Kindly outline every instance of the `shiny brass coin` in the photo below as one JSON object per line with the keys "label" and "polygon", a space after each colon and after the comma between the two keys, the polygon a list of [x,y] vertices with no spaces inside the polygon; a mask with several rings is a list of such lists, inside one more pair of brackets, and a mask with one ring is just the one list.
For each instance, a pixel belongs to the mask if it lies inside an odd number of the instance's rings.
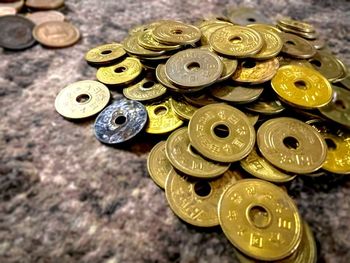
{"label": "shiny brass coin", "polygon": [[305,59],[313,57],[316,53],[316,49],[306,40],[298,36],[292,34],[286,33],[281,33],[280,36],[282,39],[284,44],[283,45],[282,52],[286,54],[295,58]]}
{"label": "shiny brass coin", "polygon": [[112,43],[110,44],[105,44],[94,48],[88,51],[85,55],[85,60],[90,63],[93,64],[101,65],[110,63],[115,61],[123,57],[126,53],[121,44],[116,43]]}
{"label": "shiny brass coin", "polygon": [[232,78],[236,82],[252,84],[258,84],[266,82],[272,79],[276,73],[279,67],[279,62],[277,58],[261,61],[256,61],[248,59],[241,62],[238,66]]}
{"label": "shiny brass coin", "polygon": [[68,47],[76,43],[80,38],[80,33],[78,29],[73,25],[67,22],[59,21],[50,21],[37,25],[33,30],[33,37],[41,44],[45,46],[56,48]]}
{"label": "shiny brass coin", "polygon": [[197,24],[196,22],[195,24],[200,30],[205,27],[208,26],[215,24],[219,24],[219,23],[223,24],[232,25],[232,24],[227,17],[223,17],[221,16],[219,17],[214,17],[204,18],[203,20],[199,20]]}
{"label": "shiny brass coin", "polygon": [[196,106],[197,107],[201,107],[212,104],[219,103],[216,99],[206,92],[199,92],[195,93],[189,94],[184,95],[185,100],[192,105]]}
{"label": "shiny brass coin", "polygon": [[170,99],[167,99],[159,103],[157,103],[146,105],[146,109],[148,113],[149,119],[148,123],[146,126],[146,132],[152,134],[162,134],[170,132],[176,129],[182,125],[183,121],[179,119],[173,110],[170,103]]}
{"label": "shiny brass coin", "polygon": [[170,101],[173,109],[180,119],[185,120],[190,120],[193,115],[198,108],[192,105],[187,102],[182,98],[180,99],[175,99],[173,96]]}
{"label": "shiny brass coin", "polygon": [[320,113],[324,116],[338,123],[347,127],[350,127],[350,91],[344,89],[333,85],[333,97],[330,103],[329,103],[325,106],[321,108],[319,108]]}
{"label": "shiny brass coin", "polygon": [[204,26],[200,27],[201,32],[202,34],[201,38],[201,42],[202,46],[209,45],[209,40],[212,34],[217,30],[223,27],[230,25],[232,25],[231,23],[222,21],[213,21],[215,22],[208,23]]}
{"label": "shiny brass coin", "polygon": [[297,208],[291,198],[279,187],[271,183],[257,179],[246,179],[239,181],[226,190],[220,199],[218,210],[219,221],[225,235],[235,247],[245,254],[255,259],[272,261],[282,259],[288,256],[294,252],[298,246],[301,240],[301,223]]}
{"label": "shiny brass coin", "polygon": [[13,15],[17,14],[17,10],[13,7],[1,6],[1,3],[0,5],[0,16]]}
{"label": "shiny brass coin", "polygon": [[253,8],[242,7],[236,8],[236,7],[232,9],[228,9],[226,13],[231,22],[240,25],[246,25],[254,23],[256,23],[271,24],[272,22],[270,19],[257,10]]}
{"label": "shiny brass coin", "polygon": [[142,63],[136,58],[128,57],[121,62],[117,64],[112,66],[104,67],[99,68],[96,74],[97,79],[101,82],[105,84],[112,85],[117,85],[129,83],[137,78],[141,74],[142,70]]}
{"label": "shiny brass coin", "polygon": [[168,138],[166,142],[166,153],[169,160],[172,165],[178,170],[186,174],[197,178],[208,179],[216,177],[221,175],[229,169],[230,165],[229,163],[222,163],[214,162],[204,159],[202,156],[195,152],[191,146],[187,127],[183,127],[173,132]]}
{"label": "shiny brass coin", "polygon": [[253,29],[245,27],[239,26],[226,26],[215,31],[211,36],[209,40],[210,44],[215,51],[221,54],[241,58],[245,57],[249,57],[259,52],[263,46],[263,40],[261,36],[258,32]]}
{"label": "shiny brass coin", "polygon": [[0,3],[0,8],[5,8],[3,7],[10,8],[14,8],[16,11],[16,13],[20,11],[23,8],[24,4],[24,0],[18,0],[20,1],[16,1],[4,3]]}
{"label": "shiny brass coin", "polygon": [[166,44],[173,44],[177,45],[179,44],[183,45],[188,44],[193,44],[200,40],[201,35],[201,31],[196,27],[191,25],[176,21],[167,21],[156,27],[153,31],[153,35],[154,39],[155,39],[161,43]]}
{"label": "shiny brass coin", "polygon": [[168,175],[173,168],[166,155],[165,148],[165,141],[161,141],[153,147],[148,156],[147,161],[147,167],[149,174],[152,179],[157,185],[163,189],[165,188],[165,185],[166,179]]}
{"label": "shiny brass coin", "polygon": [[297,175],[290,175],[276,168],[272,165],[262,156],[261,156],[255,146],[254,148],[247,157],[240,161],[240,164],[243,169],[250,174],[258,178],[272,182],[279,183],[287,182],[293,180]]}
{"label": "shiny brass coin", "polygon": [[184,221],[192,225],[202,227],[210,227],[217,226],[219,223],[217,211],[218,204],[220,197],[226,189],[235,184],[240,175],[237,171],[233,171],[229,170],[220,177],[213,180],[194,179],[180,175],[173,169],[169,174],[166,181],[165,191],[168,202],[173,212]]}
{"label": "shiny brass coin", "polygon": [[309,60],[313,67],[318,71],[325,77],[330,81],[336,80],[338,78],[342,76],[344,71],[343,70],[342,66],[335,57],[331,54],[327,52],[322,51],[318,51],[314,57]]}
{"label": "shiny brass coin", "polygon": [[304,39],[309,40],[313,40],[318,38],[319,36],[317,32],[307,33],[299,31],[289,27],[284,26],[281,24],[277,24],[277,27],[282,31],[286,33],[290,33],[303,38]]}
{"label": "shiny brass coin", "polygon": [[151,30],[146,30],[138,35],[138,44],[144,48],[157,51],[165,50],[167,50],[165,51],[178,49],[182,46],[178,45],[165,45],[160,43],[153,38],[153,35]]}
{"label": "shiny brass coin", "polygon": [[81,119],[89,117],[94,115],[101,111],[108,103],[110,99],[110,93],[108,88],[104,85],[96,81],[88,80],[83,81],[79,81],[69,85],[60,91],[55,100],[55,107],[57,112],[61,115],[66,118],[73,119]]}
{"label": "shiny brass coin", "polygon": [[307,60],[303,59],[295,59],[295,58],[279,56],[278,58],[279,60],[280,67],[287,65],[294,65],[307,67],[313,69],[314,69],[313,65]]}
{"label": "shiny brass coin", "polygon": [[57,9],[63,6],[65,1],[63,0],[49,0],[51,1],[43,0],[26,0],[26,6],[33,9],[40,9],[44,10],[49,9]]}
{"label": "shiny brass coin", "polygon": [[319,169],[323,164],[326,158],[327,152],[327,146],[325,141],[317,131],[302,121],[291,118],[281,117],[268,120],[261,125],[257,133],[257,143],[261,153],[270,163],[279,168],[286,171],[299,174],[311,173]]}
{"label": "shiny brass coin", "polygon": [[192,117],[189,123],[189,135],[191,144],[199,153],[208,158],[220,162],[232,162],[240,160],[249,154],[253,147],[255,142],[255,131],[252,125],[246,115],[234,107],[221,103],[219,104],[213,104],[205,106],[197,110]]}
{"label": "shiny brass coin", "polygon": [[350,174],[350,132],[344,129],[337,127],[333,127],[322,121],[323,120],[314,119],[306,122],[315,128],[322,136],[325,140],[327,144],[328,148],[326,160],[322,167],[325,170],[333,173],[340,174]]}
{"label": "shiny brass coin", "polygon": [[179,52],[170,57],[170,59],[166,62],[165,67],[165,71],[166,75],[170,81],[180,87],[187,88],[192,88],[209,86],[219,79],[223,71],[223,64],[218,56],[212,52],[204,50],[196,49],[188,49]]}
{"label": "shiny brass coin", "polygon": [[42,11],[31,13],[26,14],[26,17],[36,24],[37,25],[41,24],[45,22],[52,21],[64,21],[65,19],[65,17],[63,13],[53,10],[49,10],[51,11]]}
{"label": "shiny brass coin", "polygon": [[285,101],[297,107],[309,109],[321,107],[328,104],[332,98],[332,88],[329,82],[321,74],[314,70],[304,67],[293,65],[288,65],[280,68],[274,77],[271,82],[272,87],[279,97]]}
{"label": "shiny brass coin", "polygon": [[249,103],[259,98],[259,97],[262,93],[264,91],[264,87],[263,86],[259,86],[249,87],[241,86],[230,83],[226,83],[224,84],[220,84],[213,86],[210,90],[211,95],[216,98],[224,101],[231,102],[237,104],[242,104]]}
{"label": "shiny brass coin", "polygon": [[302,32],[310,33],[315,32],[315,30],[314,26],[308,23],[301,21],[296,20],[289,18],[283,18],[278,20],[278,23],[284,26],[289,27]]}
{"label": "shiny brass coin", "polygon": [[138,40],[138,34],[140,33],[136,33],[132,35],[130,35],[122,41],[123,48],[130,54],[142,57],[158,57],[164,54],[166,52],[164,51],[154,51],[146,49],[139,45]]}
{"label": "shiny brass coin", "polygon": [[247,26],[254,29],[262,36],[263,40],[263,46],[261,50],[256,54],[251,57],[258,60],[270,59],[278,55],[282,49],[283,45],[283,42],[278,33],[273,32],[269,27],[263,24],[252,24]]}
{"label": "shiny brass coin", "polygon": [[285,109],[281,102],[271,94],[263,93],[258,99],[258,100],[252,103],[245,105],[245,108],[250,111],[263,114],[266,115],[271,115],[278,114],[285,110]]}

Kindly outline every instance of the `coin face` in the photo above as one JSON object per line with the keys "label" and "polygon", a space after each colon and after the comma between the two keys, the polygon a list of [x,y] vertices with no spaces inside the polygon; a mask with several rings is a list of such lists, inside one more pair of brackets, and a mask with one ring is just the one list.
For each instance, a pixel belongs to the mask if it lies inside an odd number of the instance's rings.
{"label": "coin face", "polygon": [[167,177],[165,189],[166,197],[173,212],[184,221],[192,225],[202,227],[211,227],[219,225],[217,209],[220,197],[226,189],[237,182],[238,172],[229,170],[222,176],[213,180],[209,180],[193,179],[188,177],[182,176],[173,169],[172,170]]}
{"label": "coin face", "polygon": [[282,104],[273,94],[263,93],[258,99],[252,103],[250,103],[246,105],[245,106],[246,109],[252,112],[260,113],[266,115],[271,115],[278,114],[285,110],[284,106]]}
{"label": "coin face", "polygon": [[282,52],[288,55],[296,58],[305,59],[313,57],[316,53],[316,49],[306,40],[300,37],[293,34],[287,33],[281,33],[280,36],[282,39],[284,44],[283,45]]}
{"label": "coin face", "polygon": [[314,40],[318,38],[319,36],[317,32],[308,33],[296,30],[290,27],[287,27],[283,25],[278,23],[277,26],[280,30],[286,33],[289,33],[300,37],[307,40]]}
{"label": "coin face", "polygon": [[35,44],[35,40],[32,35],[32,31],[35,25],[30,20],[25,18],[21,16],[13,15],[0,16],[0,36],[1,34],[0,42],[0,46],[7,49],[12,50],[20,50],[28,48]]}
{"label": "coin face", "polygon": [[222,174],[229,169],[230,164],[224,163],[220,163],[209,161],[205,159],[197,153],[195,151],[191,146],[190,141],[188,134],[188,128],[184,127],[173,132],[168,138],[166,144],[166,153],[168,158],[170,162],[175,168],[184,173],[191,176],[199,178],[208,179],[216,177]]}
{"label": "coin face", "polygon": [[217,103],[219,102],[216,99],[206,92],[196,92],[198,93],[187,94],[183,96],[188,103],[197,107],[201,107],[212,104]]}
{"label": "coin face", "polygon": [[247,27],[237,26],[232,26],[223,27],[215,31],[211,36],[209,40],[210,44],[215,51],[221,54],[240,58],[244,57],[248,57],[258,53],[263,46],[263,40],[259,33],[253,29]]}
{"label": "coin face", "polygon": [[239,104],[249,103],[257,99],[262,93],[265,87],[261,86],[257,86],[251,87],[242,86],[235,84],[227,83],[224,85],[219,85],[213,86],[210,90],[211,95],[218,99],[225,101],[234,103]]}
{"label": "coin face", "polygon": [[41,44],[49,47],[60,48],[70,46],[76,43],[80,38],[80,33],[78,29],[70,23],[61,21],[50,21],[37,25],[33,30],[33,35],[36,40]]}
{"label": "coin face", "polygon": [[94,48],[88,51],[85,55],[85,59],[88,63],[100,65],[107,64],[115,61],[123,57],[126,53],[121,44],[116,43],[113,43],[109,44],[105,44]]}
{"label": "coin face", "polygon": [[63,6],[64,4],[64,0],[49,0],[51,1],[43,0],[27,0],[26,2],[26,6],[33,9],[57,9]]}
{"label": "coin face", "polygon": [[162,55],[166,52],[164,51],[154,51],[146,49],[139,45],[138,40],[138,34],[140,33],[135,33],[137,34],[131,35],[129,36],[122,41],[123,48],[129,53],[133,55],[145,57],[157,57]]}
{"label": "coin face", "polygon": [[147,112],[144,106],[140,102],[124,99],[120,99],[115,101],[101,112],[96,119],[94,126],[95,134],[96,138],[101,142],[107,144],[117,144],[122,143],[131,139],[141,132],[146,124],[147,120]]}
{"label": "coin face", "polygon": [[110,92],[108,88],[104,85],[96,81],[90,80],[86,80],[82,81],[79,81],[69,85],[60,91],[56,98],[55,103],[55,107],[57,112],[61,115],[66,118],[73,119],[81,119],[89,117],[94,115],[101,111],[108,103],[110,99]]}
{"label": "coin face", "polygon": [[96,74],[97,79],[101,82],[105,84],[112,85],[119,85],[129,83],[137,78],[141,74],[142,70],[142,65],[138,58],[128,57],[121,62],[117,64],[112,66],[104,67],[99,68]]}
{"label": "coin face", "polygon": [[304,32],[309,33],[315,32],[315,28],[310,24],[305,22],[296,20],[289,18],[281,18],[283,19],[279,19],[278,22],[279,23],[287,27],[293,28],[293,29]]}
{"label": "coin face", "polygon": [[17,11],[14,7],[0,6],[0,17],[3,16],[10,15],[14,15],[18,12]]}
{"label": "coin face", "polygon": [[202,46],[207,45],[209,45],[209,40],[212,34],[217,30],[225,26],[232,25],[231,23],[223,21],[217,21],[217,20],[209,23],[207,22],[202,26],[200,28],[202,34],[201,38],[201,42]]}
{"label": "coin face", "polygon": [[157,41],[153,38],[153,31],[151,30],[146,30],[138,35],[138,41],[139,45],[147,49],[158,51],[161,50],[173,50],[177,49],[181,47],[180,45],[168,45],[162,44]]}
{"label": "coin face", "polygon": [[343,75],[343,69],[341,65],[336,58],[331,54],[327,52],[323,51],[318,51],[314,57],[309,60],[310,64],[311,63],[315,70],[319,72],[330,81],[336,80],[338,78]]}
{"label": "coin face", "polygon": [[219,220],[224,233],[234,246],[247,255],[256,259],[269,261],[282,259],[288,256],[294,252],[298,246],[301,240],[301,223],[297,208],[291,198],[280,188],[271,183],[262,180],[254,179],[247,179],[239,181],[226,190],[221,197],[218,210]]}
{"label": "coin face", "polygon": [[223,70],[223,65],[219,57],[215,54],[209,51],[197,49],[186,49],[188,50],[181,51],[170,57],[170,59],[166,62],[165,67],[165,72],[169,80],[180,87],[187,87],[192,88],[199,87],[208,86],[215,82],[221,75]]}
{"label": "coin face", "polygon": [[25,16],[29,19],[34,23],[37,25],[41,24],[45,22],[52,21],[64,21],[65,19],[65,17],[63,13],[57,11],[53,11],[53,10],[51,11],[42,11],[31,13],[29,13]]}
{"label": "coin face", "polygon": [[314,108],[318,108],[326,105],[332,100],[332,87],[328,81],[321,74],[314,70],[309,68],[293,65],[288,65],[280,68],[272,80],[271,83],[273,89],[281,99],[297,107],[309,109]]}
{"label": "coin face", "polygon": [[189,123],[189,135],[192,146],[201,154],[209,159],[221,162],[232,162],[240,160],[249,154],[253,147],[255,142],[255,131],[252,125],[246,115],[234,107],[224,104],[211,104],[198,109],[192,117]]}
{"label": "coin face", "polygon": [[153,147],[148,156],[147,161],[147,168],[151,178],[157,185],[163,189],[165,188],[165,182],[167,177],[169,173],[172,169],[172,166],[168,159],[166,155],[165,148],[165,141],[161,141]]}
{"label": "coin face", "polygon": [[299,120],[291,118],[281,117],[268,120],[261,125],[257,133],[257,143],[261,153],[270,163],[279,168],[286,171],[299,174],[311,173],[319,169],[323,164],[326,159],[327,151],[327,145],[321,135],[310,126]]}
{"label": "coin face", "polygon": [[190,104],[185,100],[182,98],[176,98],[172,97],[170,101],[171,102],[171,106],[180,119],[186,120],[190,120],[191,118],[198,108]]}
{"label": "coin face", "polygon": [[147,76],[139,82],[135,84],[123,89],[123,93],[126,98],[139,101],[147,101],[152,100],[156,98],[158,98],[165,94],[167,90],[163,85],[157,82],[154,78]]}

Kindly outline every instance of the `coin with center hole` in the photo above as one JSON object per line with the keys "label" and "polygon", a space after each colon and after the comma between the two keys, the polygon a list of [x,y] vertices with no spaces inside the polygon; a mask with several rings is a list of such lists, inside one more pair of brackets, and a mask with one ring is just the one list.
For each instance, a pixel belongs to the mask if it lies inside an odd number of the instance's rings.
{"label": "coin with center hole", "polygon": [[218,213],[220,225],[225,235],[235,247],[248,256],[256,259],[269,261],[282,259],[292,254],[297,248],[301,240],[301,222],[297,208],[288,194],[279,187],[271,183],[257,179],[244,179],[239,181],[226,190],[221,197],[219,202]]}
{"label": "coin with center hole", "polygon": [[201,42],[202,46],[207,45],[209,45],[209,40],[212,34],[217,30],[225,26],[232,25],[231,23],[223,21],[216,21],[218,20],[208,23],[207,21],[207,24],[201,27],[200,26],[201,33],[202,31]]}
{"label": "coin with center hole", "polygon": [[318,71],[325,77],[330,81],[331,81],[335,80],[343,75],[343,70],[342,66],[338,61],[336,57],[335,57],[331,54],[325,51],[318,51],[315,56],[312,57],[309,61],[316,70]]}
{"label": "coin with center hole", "polygon": [[254,23],[257,23],[272,24],[272,21],[266,16],[257,10],[253,8],[241,7],[237,8],[235,7],[231,9],[229,8],[226,12],[226,13],[231,22],[235,24],[242,25],[246,25]]}
{"label": "coin with center hole", "polygon": [[166,52],[164,51],[154,51],[146,49],[139,45],[138,40],[138,35],[141,33],[135,33],[134,35],[130,35],[122,41],[123,48],[129,53],[133,55],[144,57],[157,57],[162,55]]}
{"label": "coin with center hole", "polygon": [[285,110],[285,109],[281,102],[270,92],[264,92],[258,99],[258,100],[252,103],[245,105],[245,109],[246,109],[252,112],[260,113],[266,115],[271,115],[278,114]]}
{"label": "coin with center hole", "polygon": [[271,119],[263,123],[258,130],[257,135],[257,143],[261,153],[270,163],[279,168],[286,171],[299,174],[304,174],[313,172],[317,170],[322,166],[326,159],[327,151],[327,146],[325,141],[323,138],[315,129],[301,121],[296,119],[284,117]]}
{"label": "coin with center hole", "polygon": [[138,41],[139,45],[147,49],[158,51],[161,50],[166,50],[166,51],[179,49],[182,46],[178,45],[168,45],[162,44],[157,41],[153,38],[153,34],[152,30],[146,30],[138,35]]}
{"label": "coin with center hole", "polygon": [[181,98],[176,98],[172,97],[171,100],[171,105],[174,111],[178,116],[180,118],[184,120],[190,120],[193,115],[198,108],[188,103],[187,101],[180,97]]}
{"label": "coin with center hole", "polygon": [[315,32],[315,28],[311,24],[301,21],[296,20],[289,18],[281,18],[283,19],[279,19],[278,22],[279,23],[287,27],[293,28],[293,29],[307,33],[310,33]]}
{"label": "coin with center hole", "polygon": [[282,38],[284,44],[283,45],[282,52],[286,54],[295,58],[305,59],[313,57],[316,53],[316,49],[306,40],[300,37],[293,34],[282,32],[284,33],[280,33],[280,37]]}
{"label": "coin with center hole", "polygon": [[85,60],[89,63],[93,64],[100,65],[111,63],[123,57],[126,53],[121,44],[116,43],[113,43],[109,44],[105,44],[94,48],[88,51],[85,55]]}
{"label": "coin with center hole", "polygon": [[55,100],[55,107],[57,112],[61,115],[66,118],[73,119],[80,119],[89,117],[94,115],[101,111],[108,103],[110,99],[110,92],[108,88],[104,85],[96,81],[88,80],[79,81],[69,85],[60,91]]}
{"label": "coin with center hole", "polygon": [[147,112],[144,106],[140,102],[123,99],[119,99],[115,101],[101,112],[96,119],[94,126],[95,134],[96,138],[101,142],[107,144],[117,144],[125,142],[131,139],[141,132],[145,126],[147,121]]}
{"label": "coin with center hole", "polygon": [[232,162],[240,160],[247,156],[253,148],[255,143],[255,131],[251,123],[248,118],[244,113],[233,107],[222,103],[205,106],[197,110],[192,117],[189,123],[189,135],[191,144],[199,153],[208,158],[220,162]]}
{"label": "coin with center hole", "polygon": [[172,211],[179,217],[186,222],[192,225],[202,227],[210,227],[217,226],[219,223],[217,209],[219,200],[224,191],[232,185],[235,184],[240,177],[240,173],[237,171],[233,171],[229,170],[220,177],[216,179],[210,180],[195,179],[179,174],[173,168],[167,178],[165,188],[166,197]]}
{"label": "coin with center hole", "polygon": [[189,103],[197,107],[201,107],[212,104],[216,103],[220,103],[216,99],[206,92],[199,92],[195,93],[183,95],[184,99]]}

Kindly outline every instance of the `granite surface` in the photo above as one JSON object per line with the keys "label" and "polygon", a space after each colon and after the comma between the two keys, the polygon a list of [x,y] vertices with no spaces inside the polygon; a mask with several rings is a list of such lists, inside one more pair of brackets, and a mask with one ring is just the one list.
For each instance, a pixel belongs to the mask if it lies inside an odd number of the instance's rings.
{"label": "granite surface", "polygon": [[[75,81],[95,78],[95,69],[87,65],[83,58],[85,52],[92,47],[105,43],[122,40],[127,34],[127,30],[136,25],[147,21],[164,18],[192,21],[211,13],[222,14],[228,4],[258,7],[264,14],[274,19],[279,15],[288,15],[311,22],[320,30],[334,53],[350,65],[350,1],[282,0],[248,1],[203,1],[197,0],[175,1],[170,0],[148,1],[77,0],[66,2],[66,7],[62,10],[70,21],[80,28],[82,39],[76,46],[60,50],[45,49],[39,45],[22,52],[0,51],[0,110],[1,114],[0,135],[0,262],[154,262],[237,262],[232,246],[219,228],[204,230],[194,228],[180,221],[168,207],[164,193],[149,179],[146,167],[146,160],[149,150],[161,137],[154,138],[143,134],[129,145],[118,148],[103,146],[94,137],[92,127],[93,120],[76,123],[63,119],[54,111],[54,100],[57,93],[65,86]],[[350,263],[350,179],[345,176],[318,179],[299,177],[288,187],[290,195],[295,198],[301,215],[310,225],[316,237],[319,249],[319,262]]]}

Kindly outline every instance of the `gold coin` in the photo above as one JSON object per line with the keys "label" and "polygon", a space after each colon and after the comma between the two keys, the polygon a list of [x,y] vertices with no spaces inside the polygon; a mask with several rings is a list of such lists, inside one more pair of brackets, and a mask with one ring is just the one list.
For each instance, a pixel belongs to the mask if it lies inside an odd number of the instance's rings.
{"label": "gold coin", "polygon": [[318,50],[323,49],[325,47],[326,43],[323,39],[319,38],[315,38],[317,39],[308,39],[308,42]]}
{"label": "gold coin", "polygon": [[173,132],[168,138],[166,142],[166,153],[169,160],[172,165],[178,170],[186,174],[197,178],[208,179],[216,177],[221,175],[229,169],[230,165],[229,163],[219,163],[210,161],[205,159],[193,150],[191,146],[187,127],[183,127]]}
{"label": "gold coin", "polygon": [[123,48],[129,53],[136,56],[145,57],[158,57],[164,54],[166,52],[164,51],[154,51],[146,49],[139,45],[138,40],[138,34],[140,33],[136,33],[132,35],[130,35],[122,41]]}
{"label": "gold coin", "polygon": [[286,33],[290,33],[303,38],[303,39],[310,40],[314,40],[318,38],[319,36],[317,32],[308,33],[296,30],[292,28],[284,26],[284,25],[278,23],[277,26],[280,30]]}
{"label": "gold coin", "polygon": [[245,113],[247,116],[249,120],[253,126],[256,124],[259,119],[259,115],[258,114],[254,114],[249,112],[245,112]]}
{"label": "gold coin", "polygon": [[221,162],[232,162],[240,160],[249,154],[253,147],[255,142],[255,131],[252,125],[246,115],[234,107],[221,103],[219,104],[213,104],[205,106],[197,110],[192,117],[189,123],[189,135],[192,146],[201,154],[209,159]]}
{"label": "gold coin", "polygon": [[324,77],[331,81],[335,80],[343,75],[343,70],[342,66],[335,57],[331,54],[327,52],[323,51],[318,51],[315,56],[308,61],[313,65],[314,69],[321,73]]}
{"label": "gold coin", "polygon": [[279,187],[271,183],[257,179],[247,179],[239,181],[226,190],[220,199],[219,203],[218,214],[221,227],[224,233],[233,245],[245,254],[255,259],[272,261],[282,259],[288,256],[294,252],[298,246],[301,240],[301,223],[297,208],[291,198]]}
{"label": "gold coin", "polygon": [[297,175],[290,175],[276,168],[267,161],[258,151],[255,146],[254,148],[247,157],[240,161],[240,164],[243,169],[250,174],[258,178],[272,182],[279,183],[287,182],[293,180]]}
{"label": "gold coin", "polygon": [[33,37],[41,44],[48,47],[61,48],[70,46],[76,43],[80,38],[80,33],[78,29],[73,25],[67,22],[61,21],[49,21],[35,26],[33,30]]}
{"label": "gold coin", "polygon": [[261,36],[258,32],[253,29],[247,27],[239,26],[235,26],[226,26],[215,31],[211,36],[209,40],[210,44],[215,51],[221,54],[232,56],[240,58],[244,57],[248,57],[258,53],[263,46],[263,40]]}
{"label": "gold coin", "polygon": [[201,31],[197,27],[187,24],[181,22],[173,21],[166,21],[158,26],[153,30],[153,35],[154,39],[155,39],[161,43],[168,44],[176,44],[174,45],[181,44],[181,45],[188,44],[193,44],[200,40],[201,35]]}
{"label": "gold coin", "polygon": [[55,103],[55,107],[57,112],[61,115],[66,118],[73,119],[80,119],[89,117],[94,115],[101,111],[108,103],[110,99],[110,92],[108,88],[104,85],[96,81],[88,80],[83,81],[79,81],[69,85],[60,91],[56,98]]}
{"label": "gold coin", "polygon": [[182,98],[179,99],[172,97],[170,101],[173,109],[180,119],[186,120],[190,120],[191,118],[198,108],[192,105],[187,102]]}
{"label": "gold coin", "polygon": [[273,89],[281,99],[297,107],[308,109],[321,107],[328,104],[332,98],[332,87],[326,78],[316,71],[310,68],[293,65],[288,65],[280,68],[272,79],[271,84]]}
{"label": "gold coin", "polygon": [[276,33],[272,30],[271,30],[270,26],[262,24],[252,24],[247,26],[254,29],[262,36],[263,40],[264,43],[262,49],[256,54],[251,57],[258,60],[270,59],[278,55],[282,49],[283,45],[282,39],[280,37],[278,33]]}
{"label": "gold coin", "polygon": [[246,109],[252,112],[260,113],[266,115],[271,115],[278,114],[285,110],[284,106],[282,104],[273,94],[263,93],[258,99],[258,100],[252,103],[245,105],[245,109]]}
{"label": "gold coin", "polygon": [[85,55],[85,60],[90,63],[99,65],[102,64],[107,64],[115,61],[119,59],[125,55],[126,53],[121,44],[116,43],[113,43],[109,44],[105,44],[94,48],[88,51]]}
{"label": "gold coin", "polygon": [[278,57],[280,66],[281,67],[287,65],[294,65],[306,67],[313,69],[314,69],[313,65],[308,61],[304,59],[297,59],[289,57],[285,57],[282,56]]}
{"label": "gold coin", "polygon": [[279,168],[286,171],[299,174],[311,173],[317,170],[322,166],[326,159],[327,151],[327,145],[321,135],[314,129],[300,120],[285,117],[281,117],[268,120],[261,125],[257,132],[257,143],[261,153],[270,163]]}
{"label": "gold coin", "polygon": [[158,51],[161,50],[173,50],[177,49],[181,47],[180,45],[165,45],[160,43],[153,38],[152,30],[146,30],[138,35],[138,41],[139,45],[147,49]]}
{"label": "gold coin", "polygon": [[192,225],[202,227],[210,227],[217,226],[219,223],[217,210],[220,197],[226,189],[235,184],[240,175],[237,171],[233,171],[229,170],[220,177],[213,180],[194,179],[186,176],[182,176],[172,169],[167,178],[165,188],[166,197],[173,212],[184,221]]}
{"label": "gold coin", "polygon": [[170,103],[170,99],[167,99],[159,103],[157,103],[146,105],[146,109],[148,113],[149,119],[148,123],[146,126],[146,132],[152,134],[162,134],[170,132],[176,129],[182,125],[183,121],[179,119],[173,110]]}
{"label": "gold coin", "polygon": [[172,169],[172,166],[168,159],[166,155],[165,148],[165,141],[161,141],[153,147],[148,156],[147,161],[147,167],[149,174],[152,179],[157,185],[163,189],[165,188],[165,185],[166,179],[168,175]]}
{"label": "gold coin", "polygon": [[99,68],[96,74],[97,79],[101,82],[105,84],[112,85],[117,85],[130,83],[134,80],[141,74],[142,70],[142,65],[138,58],[128,57],[121,62],[117,64],[112,66],[104,67]]}
{"label": "gold coin", "polygon": [[63,6],[64,4],[64,0],[49,0],[51,1],[43,0],[26,0],[26,6],[33,9],[40,9],[44,10],[49,9],[57,9]]}
{"label": "gold coin", "polygon": [[276,73],[279,67],[279,62],[277,58],[261,61],[255,61],[250,59],[242,61],[238,66],[232,78],[235,82],[254,84],[258,84],[266,82],[272,79]]}
{"label": "gold coin", "polygon": [[283,45],[282,52],[286,54],[295,58],[305,59],[313,57],[316,53],[316,49],[306,40],[300,37],[293,34],[282,32],[284,33],[280,33],[280,37],[282,38],[284,44]]}
{"label": "gold coin", "polygon": [[37,25],[41,24],[45,22],[52,21],[64,21],[65,19],[65,17],[63,13],[53,10],[49,10],[51,11],[42,11],[31,13],[26,14],[26,17],[36,24]]}
{"label": "gold coin", "polygon": [[278,23],[284,25],[284,26],[292,28],[298,31],[309,33],[315,32],[315,28],[310,24],[305,22],[296,20],[289,18],[283,18],[278,20]]}
{"label": "gold coin", "polygon": [[305,122],[307,123],[315,128],[322,136],[325,140],[327,144],[328,149],[327,156],[322,168],[327,171],[338,174],[350,174],[350,132],[346,130],[339,127],[335,127],[331,125],[327,125],[327,123],[322,121],[323,120],[315,119]]}
{"label": "gold coin", "polygon": [[212,34],[217,30],[223,27],[230,25],[232,25],[231,23],[223,21],[211,21],[210,23],[208,22],[204,25],[200,27],[201,32],[202,34],[201,38],[201,42],[202,46],[207,45],[209,45],[209,40]]}
{"label": "gold coin", "polygon": [[197,107],[201,107],[212,104],[219,103],[216,99],[206,92],[202,93],[200,92],[196,93],[195,93],[183,95],[183,96],[188,103]]}

